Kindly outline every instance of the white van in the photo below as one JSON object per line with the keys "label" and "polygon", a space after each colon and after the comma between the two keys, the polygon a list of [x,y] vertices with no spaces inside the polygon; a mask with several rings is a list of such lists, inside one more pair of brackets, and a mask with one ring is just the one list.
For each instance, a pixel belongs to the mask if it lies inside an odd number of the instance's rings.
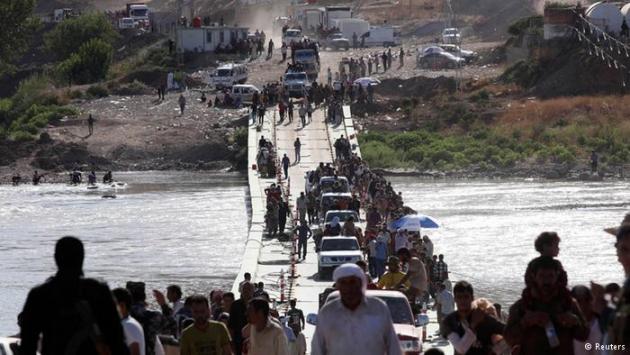
{"label": "white van", "polygon": [[369,32],[366,33],[365,40],[365,46],[369,47],[372,46],[380,46],[387,47],[398,46],[402,44],[401,37],[400,28],[393,26],[384,26],[382,27],[371,27]]}
{"label": "white van", "polygon": [[242,103],[251,103],[255,92],[261,93],[259,89],[253,85],[233,85],[231,93],[233,99],[240,97]]}
{"label": "white van", "polygon": [[218,89],[223,88],[229,88],[237,84],[242,84],[246,82],[248,78],[248,71],[246,66],[242,64],[227,64],[219,67],[212,76],[211,79],[212,84]]}
{"label": "white van", "polygon": [[293,28],[295,29],[287,29],[283,35],[282,40],[282,42],[288,46],[290,46],[293,42],[297,43],[302,41],[303,39],[302,33],[301,30],[297,29]]}

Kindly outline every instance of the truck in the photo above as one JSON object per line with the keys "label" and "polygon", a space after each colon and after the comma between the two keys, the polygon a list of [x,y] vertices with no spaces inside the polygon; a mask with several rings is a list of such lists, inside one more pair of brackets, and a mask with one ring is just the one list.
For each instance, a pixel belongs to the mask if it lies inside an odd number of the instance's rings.
{"label": "truck", "polygon": [[304,70],[307,74],[310,81],[316,81],[319,71],[319,66],[318,55],[317,50],[308,48],[310,49],[299,49],[295,51],[294,56],[294,64],[301,64]]}
{"label": "truck", "polygon": [[324,12],[320,9],[304,9],[303,12],[302,22],[303,28],[307,33],[312,34],[317,33],[318,28],[323,25],[323,18]]}
{"label": "truck", "polygon": [[379,46],[388,47],[401,45],[402,41],[401,42],[400,28],[393,26],[383,26],[381,27],[371,27],[365,35],[364,43],[366,47],[375,46]]}
{"label": "truck", "polygon": [[283,83],[284,89],[288,92],[290,97],[295,97],[299,98],[304,97],[311,86],[311,82],[309,80],[306,72],[291,71],[291,70],[284,74],[283,79]]}
{"label": "truck", "polygon": [[144,3],[126,3],[127,18],[132,18],[137,27],[144,28],[148,28],[150,25],[150,11],[148,6]]}
{"label": "truck", "polygon": [[334,21],[340,19],[352,18],[352,8],[348,6],[328,6],[324,8],[324,26],[328,28],[335,27]]}
{"label": "truck", "polygon": [[342,33],[345,38],[349,39],[352,46],[354,46],[354,39],[356,34],[357,41],[359,46],[361,42],[361,37],[370,31],[370,25],[368,21],[362,19],[352,18],[345,18],[343,19],[337,19],[332,22],[336,25],[334,27],[338,28],[340,33]]}

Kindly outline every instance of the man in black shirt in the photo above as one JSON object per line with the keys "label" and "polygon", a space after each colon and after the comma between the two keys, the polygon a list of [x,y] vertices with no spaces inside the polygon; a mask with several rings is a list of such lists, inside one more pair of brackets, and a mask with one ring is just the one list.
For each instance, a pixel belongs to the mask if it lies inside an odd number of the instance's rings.
{"label": "man in black shirt", "polygon": [[106,352],[113,354],[128,354],[128,349],[125,343],[121,321],[111,293],[107,285],[93,279],[83,278],[84,247],[81,241],[74,237],[64,237],[57,241],[55,249],[55,259],[58,269],[57,274],[30,291],[22,312],[21,334],[22,338],[20,355],[36,355],[40,334],[42,335],[42,345],[41,354],[83,354],[88,355]]}
{"label": "man in black shirt", "polygon": [[494,318],[486,314],[481,309],[473,309],[472,305],[474,300],[474,295],[472,285],[465,281],[459,281],[453,288],[457,310],[444,318],[442,322],[442,331],[441,335],[449,340],[454,347],[456,355],[489,355],[493,354],[493,345],[501,341],[505,325]]}
{"label": "man in black shirt", "polygon": [[230,316],[228,326],[231,333],[235,348],[235,355],[241,355],[243,342],[242,329],[248,324],[247,313],[247,308],[249,301],[253,298],[254,290],[254,285],[249,282],[242,284],[241,295],[239,299],[233,302],[230,311]]}

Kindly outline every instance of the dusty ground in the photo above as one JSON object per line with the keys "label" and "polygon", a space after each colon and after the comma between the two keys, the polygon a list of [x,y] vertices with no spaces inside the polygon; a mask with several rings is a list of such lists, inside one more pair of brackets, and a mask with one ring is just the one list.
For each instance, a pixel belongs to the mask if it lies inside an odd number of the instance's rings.
{"label": "dusty ground", "polygon": [[[234,130],[246,124],[246,110],[208,108],[199,102],[200,92],[192,90],[183,93],[187,100],[187,107],[183,115],[179,114],[178,93],[169,93],[164,101],[157,101],[157,95],[121,96],[110,96],[102,99],[76,101],[72,105],[78,108],[81,113],[80,117],[63,120],[59,125],[50,126],[47,131],[55,143],[49,144],[32,144],[23,158],[10,165],[0,168],[0,181],[8,181],[14,172],[18,171],[24,176],[30,175],[35,168],[46,171],[65,171],[77,165],[87,168],[143,170],[156,169],[226,169],[235,166],[235,153],[239,148],[231,144]],[[497,76],[502,68],[476,65],[470,65],[460,70],[429,71],[415,68],[415,47],[407,43],[404,50],[410,52],[403,67],[399,67],[398,59],[394,59],[394,68],[385,72],[374,73],[373,76],[381,79],[396,78],[404,79],[418,76],[435,77],[487,78]],[[250,70],[249,82],[260,88],[269,81],[279,81],[286,67],[286,63],[281,63],[280,51],[276,50],[272,59],[258,58],[248,63]],[[372,48],[341,52],[322,51],[321,55],[322,71],[318,81],[325,81],[328,66],[335,72],[341,58],[351,56],[357,59],[370,53],[382,52],[385,48]],[[96,120],[94,134],[88,137],[87,114],[92,114]],[[475,50],[496,46],[496,43],[480,43],[464,46]],[[211,91],[207,97],[214,100],[214,95]],[[397,54],[398,47],[392,51]]]}

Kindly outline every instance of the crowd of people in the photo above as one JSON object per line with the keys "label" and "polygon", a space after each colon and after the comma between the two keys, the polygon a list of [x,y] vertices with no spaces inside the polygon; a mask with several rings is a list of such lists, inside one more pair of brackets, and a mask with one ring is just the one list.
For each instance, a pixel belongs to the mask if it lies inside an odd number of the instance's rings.
{"label": "crowd of people", "polygon": [[56,242],[54,257],[59,271],[41,285],[32,289],[18,318],[21,342],[18,354],[75,354],[158,355],[165,354],[165,346],[178,345],[182,355],[218,354],[283,355],[304,355],[306,351],[306,340],[301,332],[305,325],[303,312],[296,308],[296,301],[292,300],[287,310],[281,315],[275,307],[270,307],[271,300],[262,282],[253,283],[250,274],[245,274],[245,278],[239,285],[239,299],[231,292],[212,290],[209,295],[195,294],[184,297],[181,287],[177,285],[168,286],[165,294],[153,289],[153,299],[158,308],[149,307],[145,282],[127,282],[125,287],[110,290],[106,284],[83,276],[84,247],[82,242],[74,237],[64,237]]}

